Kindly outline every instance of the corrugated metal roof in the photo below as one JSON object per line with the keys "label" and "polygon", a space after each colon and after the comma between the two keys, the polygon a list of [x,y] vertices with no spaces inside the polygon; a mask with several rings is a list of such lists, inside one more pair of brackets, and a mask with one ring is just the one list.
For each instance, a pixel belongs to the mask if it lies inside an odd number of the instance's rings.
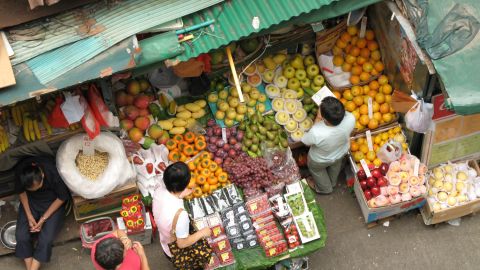
{"label": "corrugated metal roof", "polygon": [[[185,61],[191,58],[228,44],[242,38],[269,28],[274,25],[284,22],[296,17],[301,21],[301,15],[304,15],[315,10],[319,12],[316,16],[320,20],[340,15],[350,11],[379,1],[380,0],[305,0],[289,1],[267,0],[237,0],[233,1],[227,1],[204,10],[195,13],[183,18],[185,26],[194,25],[210,19],[215,19],[215,23],[205,30],[193,41],[192,46],[185,45],[185,53],[175,58],[181,61]],[[259,21],[259,28],[254,28],[252,24],[254,17],[258,17]]]}
{"label": "corrugated metal roof", "polygon": [[[185,0],[181,1],[175,0],[133,0],[121,2],[113,7],[105,7],[98,9],[92,17],[96,20],[97,25],[104,27],[104,31],[92,36],[77,41],[47,52],[27,61],[29,67],[42,84],[46,84],[58,77],[102,52],[127,37],[160,24],[179,18],[221,2],[223,0]],[[78,12],[78,10],[71,13]]]}

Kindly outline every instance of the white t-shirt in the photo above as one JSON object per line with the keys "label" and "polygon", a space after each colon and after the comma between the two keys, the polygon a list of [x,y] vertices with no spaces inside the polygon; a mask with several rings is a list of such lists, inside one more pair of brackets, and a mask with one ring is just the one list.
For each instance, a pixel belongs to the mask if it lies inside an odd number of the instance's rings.
{"label": "white t-shirt", "polygon": [[[168,243],[172,242],[171,235],[171,230],[174,217],[179,208],[185,209],[184,208],[183,200],[178,198],[166,190],[163,186],[156,189],[153,197],[152,210],[159,233],[160,241],[163,249],[166,254],[171,257],[172,255],[168,247]],[[187,238],[189,235],[189,218],[187,213],[184,209],[178,219],[176,227],[176,238]]]}

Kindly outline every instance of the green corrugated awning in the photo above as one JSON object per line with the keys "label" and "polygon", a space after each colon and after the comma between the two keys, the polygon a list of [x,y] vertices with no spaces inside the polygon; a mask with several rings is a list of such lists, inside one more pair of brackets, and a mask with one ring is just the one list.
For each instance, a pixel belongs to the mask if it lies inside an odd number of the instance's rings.
{"label": "green corrugated awning", "polygon": [[[224,2],[182,18],[186,26],[198,24],[213,18],[216,22],[209,27],[205,28],[203,33],[197,32],[197,35],[191,45],[183,44],[185,52],[174,59],[184,61],[228,44],[232,42],[269,28],[280,23],[290,21],[303,24],[333,17],[347,13],[351,11],[380,1],[378,0],[306,0],[289,1],[267,0],[237,0]],[[253,26],[254,17],[258,17],[259,22],[258,29]]]}

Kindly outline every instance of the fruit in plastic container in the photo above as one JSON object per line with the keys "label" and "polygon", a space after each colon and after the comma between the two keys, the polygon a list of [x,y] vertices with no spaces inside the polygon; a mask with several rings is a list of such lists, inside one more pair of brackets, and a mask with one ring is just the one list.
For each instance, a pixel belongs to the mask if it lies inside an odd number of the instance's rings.
{"label": "fruit in plastic container", "polygon": [[281,98],[276,98],[274,99],[273,99],[272,103],[272,107],[274,111],[280,111],[284,109],[284,100]]}
{"label": "fruit in plastic container", "polygon": [[302,139],[304,135],[304,131],[303,131],[299,129],[298,128],[295,132],[291,133],[291,137],[293,141],[297,142],[301,140]]}
{"label": "fruit in plastic container", "polygon": [[286,111],[287,112],[291,114],[293,114],[297,109],[297,104],[294,100],[290,99],[285,101],[284,107]]}
{"label": "fruit in plastic container", "polygon": [[309,118],[306,118],[306,119],[302,121],[299,125],[300,125],[300,129],[301,127],[304,131],[308,131],[313,125],[313,121]]}
{"label": "fruit in plastic container", "polygon": [[298,121],[296,122],[300,122],[304,121],[307,115],[306,111],[302,108],[298,108],[293,114],[292,116],[294,120]]}
{"label": "fruit in plastic container", "polygon": [[290,119],[290,115],[289,117],[288,113],[281,111],[280,111],[276,113],[275,118],[275,119],[278,124],[285,125]]}
{"label": "fruit in plastic container", "polygon": [[297,130],[298,126],[298,124],[295,120],[291,119],[289,119],[285,125],[285,129],[289,132],[293,132]]}

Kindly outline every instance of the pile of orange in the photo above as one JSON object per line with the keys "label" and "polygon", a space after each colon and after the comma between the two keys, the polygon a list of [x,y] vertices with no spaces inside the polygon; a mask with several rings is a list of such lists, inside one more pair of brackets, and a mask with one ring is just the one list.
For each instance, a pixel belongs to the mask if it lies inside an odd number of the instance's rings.
{"label": "pile of orange", "polygon": [[357,26],[348,26],[345,32],[343,32],[337,40],[332,50],[334,56],[333,59],[333,64],[336,66],[341,67],[344,72],[351,72],[350,81],[352,85],[356,85],[370,81],[372,77],[378,76],[384,69],[384,65],[381,59],[381,55],[378,44],[375,40],[375,33],[371,30],[366,30],[363,38],[359,37],[360,32]]}
{"label": "pile of orange", "polygon": [[169,151],[168,159],[173,162],[180,161],[184,162],[196,155],[201,151],[206,148],[207,144],[203,135],[196,135],[192,132],[187,132],[183,135],[179,134],[174,135],[171,139],[168,139],[165,144],[165,145]]}
{"label": "pile of orange", "polygon": [[204,151],[199,154],[199,156],[192,161],[187,163],[191,173],[191,178],[187,188],[193,189],[193,193],[185,198],[187,199],[196,198],[211,194],[215,190],[219,188],[223,187],[229,184],[228,175],[217,163],[213,161],[213,157],[211,153]]}
{"label": "pile of orange", "polygon": [[[384,75],[380,75],[377,80],[372,80],[370,83],[363,86],[354,86],[349,89],[345,89],[342,93],[336,91],[334,93],[338,99],[342,102],[346,110],[352,113],[356,119],[355,130],[361,130],[367,128],[372,130],[377,128],[381,125],[393,121],[395,117],[394,111],[391,105],[392,94],[393,90],[392,86],[388,82],[388,78]],[[372,100],[372,111],[373,113],[372,118],[369,118],[368,109],[368,101],[370,97]]]}

